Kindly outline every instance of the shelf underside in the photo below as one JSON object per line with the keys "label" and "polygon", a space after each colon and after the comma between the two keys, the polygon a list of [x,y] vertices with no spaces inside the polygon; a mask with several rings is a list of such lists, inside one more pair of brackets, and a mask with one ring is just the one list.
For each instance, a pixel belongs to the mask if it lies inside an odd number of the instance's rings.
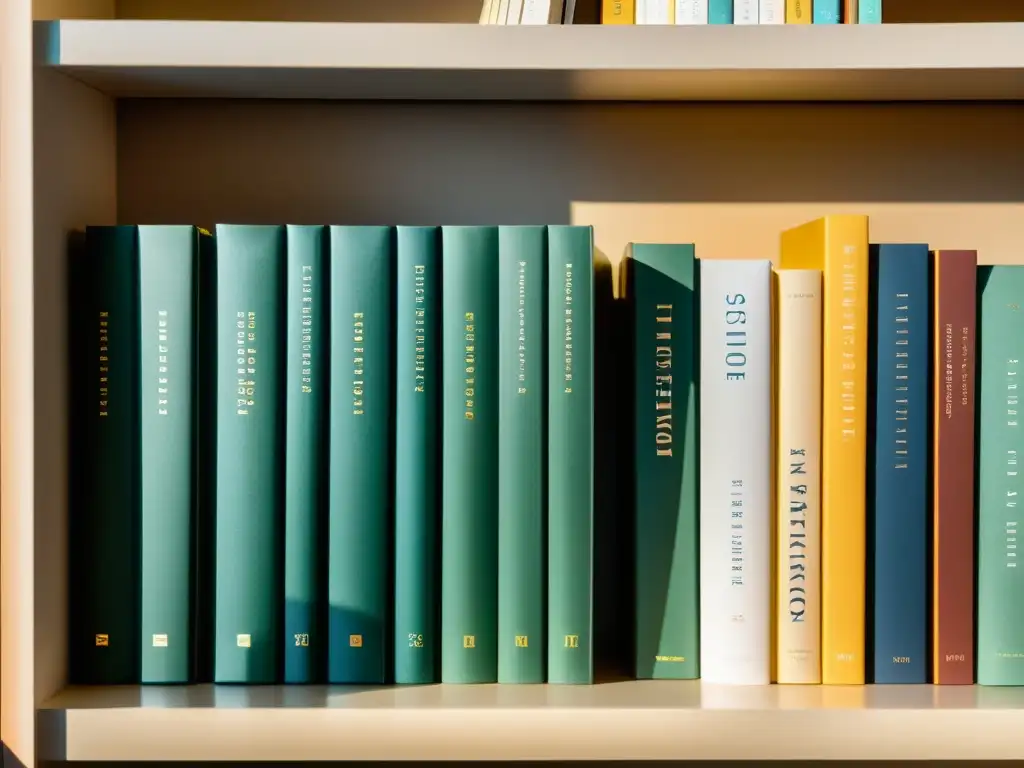
{"label": "shelf underside", "polygon": [[1024,689],[922,686],[798,687],[794,686],[730,687],[675,681],[629,681],[581,686],[268,687],[193,686],[177,687],[69,688],[47,703],[39,716],[42,756],[70,760],[190,760],[627,759],[1023,759]]}
{"label": "shelf underside", "polygon": [[453,24],[365,24],[284,22],[102,21],[39,22],[36,42],[37,58],[113,96],[424,100],[815,101],[1024,100],[1024,23],[970,24],[715,26],[500,26]]}

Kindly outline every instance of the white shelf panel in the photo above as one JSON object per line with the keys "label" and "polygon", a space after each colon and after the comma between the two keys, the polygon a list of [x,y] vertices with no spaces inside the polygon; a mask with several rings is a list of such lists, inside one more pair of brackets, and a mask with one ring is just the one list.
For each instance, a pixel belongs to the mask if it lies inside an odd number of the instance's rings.
{"label": "white shelf panel", "polygon": [[728,688],[692,682],[630,681],[587,686],[447,686],[355,688],[351,687],[147,687],[68,689],[46,704],[41,714],[40,734],[63,734],[64,744],[40,744],[44,754],[60,759],[101,761],[116,760],[256,760],[617,759],[1024,759],[1024,689],[922,686],[802,687],[777,686]]}
{"label": "white shelf panel", "polygon": [[407,24],[195,21],[79,20],[37,23],[37,58],[111,95],[262,98],[482,100],[662,100],[767,101],[1024,100],[1024,23],[960,24],[717,26],[494,26],[466,24]]}

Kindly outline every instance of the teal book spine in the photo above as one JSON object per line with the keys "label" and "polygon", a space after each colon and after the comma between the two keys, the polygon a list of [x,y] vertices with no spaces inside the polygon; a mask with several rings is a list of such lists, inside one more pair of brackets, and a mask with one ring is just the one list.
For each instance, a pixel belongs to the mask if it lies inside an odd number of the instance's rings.
{"label": "teal book spine", "polygon": [[[815,24],[838,24],[841,20],[840,0],[813,0],[812,13],[812,22]],[[859,0],[863,7],[863,3],[870,2],[869,0]]]}
{"label": "teal book spine", "polygon": [[733,0],[708,0],[708,16],[709,24],[733,24],[734,20],[734,15]]}
{"label": "teal book spine", "polygon": [[395,375],[395,436],[394,680],[399,684],[429,684],[438,682],[439,621],[438,582],[440,431],[441,355],[440,342],[441,302],[441,253],[440,230],[436,227],[397,227],[395,326],[396,352]]}
{"label": "teal book spine", "polygon": [[70,266],[71,393],[69,553],[69,680],[76,684],[131,684],[140,682],[139,549],[139,455],[137,251],[138,234],[134,226],[90,227],[86,229],[84,254],[73,254]]}
{"label": "teal book spine", "polygon": [[635,244],[626,265],[626,291],[631,317],[632,419],[633,487],[632,502],[635,507],[635,670],[639,679],[695,679],[699,677],[698,469],[699,293],[699,268],[693,244]]}
{"label": "teal book spine", "polygon": [[496,227],[446,226],[442,228],[443,257],[442,348],[442,550],[441,587],[442,629],[441,674],[443,683],[493,683],[497,682],[498,436],[498,231]]}
{"label": "teal book spine", "polygon": [[545,519],[545,424],[546,420],[545,375],[545,318],[547,306],[547,229],[543,226],[503,226],[499,228],[498,307],[498,398],[499,402],[498,487],[498,683],[545,683]]}
{"label": "teal book spine", "polygon": [[214,681],[218,683],[272,684],[279,681],[282,567],[284,410],[283,403],[285,230],[283,226],[255,225],[217,225],[216,287],[217,293],[217,385]]}
{"label": "teal book spine", "polygon": [[283,678],[285,683],[322,683],[327,645],[324,610],[327,601],[322,587],[325,570],[324,539],[326,532],[326,438],[328,373],[326,351],[328,324],[326,252],[327,244],[326,227],[291,225],[286,227],[285,322],[285,385],[284,563]]}
{"label": "teal book spine", "polygon": [[201,239],[211,239],[191,226],[142,226],[138,228],[140,411],[141,437],[140,497],[141,683],[189,683],[194,673],[194,582],[196,515],[195,477],[196,461],[195,333],[198,265]]}
{"label": "teal book spine", "polygon": [[390,523],[392,493],[393,353],[394,229],[381,226],[334,226],[330,228],[330,311],[331,379],[328,590],[329,616],[328,683],[385,683],[388,672],[390,598]]}
{"label": "teal book spine", "polygon": [[979,375],[977,461],[978,534],[977,565],[977,684],[1001,686],[1024,686],[1024,567],[1019,556],[1020,516],[1017,499],[1024,495],[1024,482],[1019,463],[1024,451],[1024,432],[1019,415],[1020,383],[1024,373],[1024,266],[977,266],[980,321],[978,339]]}
{"label": "teal book spine", "polygon": [[[858,24],[878,24],[882,23],[882,6],[883,0],[859,0],[858,7]],[[820,2],[820,0],[815,0],[815,2]]]}
{"label": "teal book spine", "polygon": [[593,655],[594,447],[594,313],[595,283],[592,227],[563,225],[548,227],[548,595],[548,683],[586,684],[593,683]]}

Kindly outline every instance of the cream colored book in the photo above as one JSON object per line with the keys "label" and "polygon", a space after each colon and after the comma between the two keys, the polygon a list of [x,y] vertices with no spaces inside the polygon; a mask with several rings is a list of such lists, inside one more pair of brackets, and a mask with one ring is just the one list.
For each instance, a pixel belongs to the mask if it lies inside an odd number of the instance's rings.
{"label": "cream colored book", "polygon": [[492,5],[497,1],[495,0],[483,0],[481,7],[481,11],[479,21],[480,24],[488,24],[490,18]]}
{"label": "cream colored book", "polygon": [[821,514],[820,491],[821,476],[822,276],[819,270],[780,270],[776,273],[777,349],[776,558],[776,677],[779,684],[821,684]]}

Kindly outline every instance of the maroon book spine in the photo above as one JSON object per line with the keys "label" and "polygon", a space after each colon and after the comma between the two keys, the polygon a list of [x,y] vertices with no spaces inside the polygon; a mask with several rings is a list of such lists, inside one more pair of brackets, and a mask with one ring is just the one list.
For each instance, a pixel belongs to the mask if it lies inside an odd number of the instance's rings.
{"label": "maroon book spine", "polygon": [[975,389],[976,285],[977,251],[935,251],[933,258],[934,302],[934,366],[933,565],[933,683],[970,685],[974,683],[974,623]]}

